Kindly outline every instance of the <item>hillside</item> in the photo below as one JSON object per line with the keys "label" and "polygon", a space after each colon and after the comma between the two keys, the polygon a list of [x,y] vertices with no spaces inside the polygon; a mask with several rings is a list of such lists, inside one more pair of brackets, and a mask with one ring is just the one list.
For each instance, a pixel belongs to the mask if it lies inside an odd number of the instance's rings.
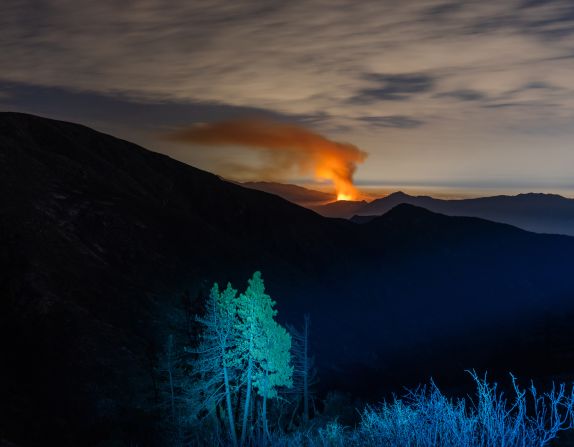
{"label": "hillside", "polygon": [[[401,192],[397,192],[376,200],[352,211],[354,215],[363,216],[374,216],[384,214],[395,206],[402,203],[423,207],[431,211],[448,215],[478,217],[498,222],[507,223],[533,232],[574,235],[574,200],[553,194],[532,193],[509,196],[504,195],[470,199],[448,200],[437,199],[426,196],[412,196]],[[338,217],[348,217],[350,213],[344,215]]]}
{"label": "hillside", "polygon": [[281,197],[293,203],[307,207],[319,206],[335,200],[336,198],[335,194],[318,191],[302,187],[297,185],[277,183],[275,182],[244,182],[240,184],[245,187],[270,193]]}
{"label": "hillside", "polygon": [[357,223],[364,223],[387,212],[394,207],[404,203],[422,207],[434,212],[454,216],[477,217],[498,222],[510,224],[533,232],[574,235],[574,200],[554,194],[533,193],[519,194],[515,196],[502,195],[469,199],[457,199],[449,200],[439,199],[428,196],[413,196],[399,191],[371,201],[335,201],[333,197],[325,197],[325,193],[308,189],[293,185],[270,182],[255,182],[244,185],[274,194],[294,203],[308,208],[325,217],[345,218]]}
{"label": "hillside", "polygon": [[153,432],[157,361],[168,334],[175,334],[180,344],[193,342],[193,332],[187,325],[191,314],[201,309],[201,299],[213,281],[230,281],[243,290],[245,279],[256,269],[262,270],[269,292],[278,301],[279,320],[297,323],[305,311],[313,318],[313,348],[319,362],[322,388],[337,387],[359,393],[366,387],[382,390],[469,367],[486,367],[494,362],[517,373],[545,375],[566,372],[565,358],[571,337],[548,350],[546,321],[572,311],[574,238],[533,234],[516,228],[479,219],[439,215],[414,206],[401,205],[361,226],[341,219],[329,219],[270,194],[238,186],[206,172],[82,126],[22,114],[0,113],[0,320],[5,377],[0,389],[3,402],[1,436],[28,445],[44,445],[58,439],[59,445],[79,445],[77,440],[131,426],[135,437]]}

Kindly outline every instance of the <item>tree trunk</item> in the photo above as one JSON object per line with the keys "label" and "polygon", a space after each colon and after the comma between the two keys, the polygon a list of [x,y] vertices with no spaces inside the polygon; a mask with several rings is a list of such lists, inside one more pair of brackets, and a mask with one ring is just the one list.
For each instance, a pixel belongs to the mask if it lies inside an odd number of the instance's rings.
{"label": "tree trunk", "polygon": [[268,370],[266,367],[265,376],[265,385],[264,387],[263,406],[262,416],[263,420],[263,427],[265,436],[268,438],[270,437],[267,420],[267,404],[268,382]]}
{"label": "tree trunk", "polygon": [[305,314],[304,335],[304,359],[303,392],[303,403],[304,407],[303,414],[305,425],[309,420],[309,416],[308,393],[308,368],[309,370],[308,361],[308,338],[309,316]]}
{"label": "tree trunk", "polygon": [[247,370],[246,396],[245,401],[243,417],[241,437],[241,446],[243,447],[245,444],[246,435],[247,431],[247,424],[250,405],[251,392],[252,384],[252,376],[253,360],[252,356],[253,344],[253,333],[250,337],[249,348],[249,356]]}
{"label": "tree trunk", "polygon": [[173,367],[172,362],[173,340],[173,336],[169,335],[168,339],[167,368],[169,377],[170,397],[170,401],[171,413],[172,421],[175,421],[175,395],[173,377],[172,369]]}
{"label": "tree trunk", "polygon": [[295,416],[299,407],[301,399],[301,397],[298,393],[296,397],[297,400],[292,412],[289,424],[288,426],[289,430],[293,430]]}
{"label": "tree trunk", "polygon": [[231,392],[229,383],[228,370],[224,359],[223,363],[224,381],[225,386],[226,402],[228,417],[230,437],[232,442],[233,447],[237,447],[237,438],[235,428],[233,413],[231,397]]}

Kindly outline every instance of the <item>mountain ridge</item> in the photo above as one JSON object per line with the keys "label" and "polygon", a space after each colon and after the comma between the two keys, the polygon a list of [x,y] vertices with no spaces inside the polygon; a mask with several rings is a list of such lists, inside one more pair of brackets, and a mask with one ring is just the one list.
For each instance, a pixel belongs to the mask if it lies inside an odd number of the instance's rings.
{"label": "mountain ridge", "polygon": [[[478,217],[498,222],[510,224],[533,232],[544,233],[562,234],[574,236],[574,199],[567,198],[557,194],[532,192],[513,195],[499,195],[466,199],[440,199],[425,195],[412,196],[399,190],[386,196],[369,201],[333,201],[329,203],[316,205],[299,202],[291,197],[286,199],[307,207],[326,217],[333,217],[349,219],[356,223],[363,223],[370,220],[374,217],[388,212],[392,207],[401,203],[406,203],[422,207],[438,213],[454,216]],[[279,186],[284,184],[266,184],[266,191],[281,196],[283,192]]]}
{"label": "mountain ridge", "polygon": [[[0,325],[0,344],[5,357],[6,378],[0,387],[5,407],[0,428],[9,438],[27,445],[44,445],[52,441],[74,446],[96,429],[109,434],[128,421],[138,420],[133,439],[145,438],[153,425],[157,362],[168,334],[184,345],[193,342],[193,331],[187,327],[190,316],[201,311],[202,298],[215,280],[244,289],[246,279],[256,270],[261,270],[270,294],[277,301],[280,321],[296,323],[304,312],[312,313],[314,337],[312,343],[321,372],[322,386],[356,390],[367,385],[367,371],[374,371],[377,386],[403,385],[443,374],[457,365],[488,367],[499,354],[514,371],[541,374],[559,372],[564,358],[548,352],[546,345],[498,343],[485,349],[481,341],[461,349],[449,346],[494,327],[493,336],[532,331],[530,321],[559,311],[569,313],[574,286],[571,274],[574,238],[534,234],[494,222],[441,215],[405,204],[364,225],[327,218],[268,193],[247,189],[170,158],[82,126],[28,115],[0,113]],[[35,420],[17,424],[29,405]],[[525,353],[531,357],[513,358],[508,352]],[[70,442],[61,441],[61,432],[70,433]]]}

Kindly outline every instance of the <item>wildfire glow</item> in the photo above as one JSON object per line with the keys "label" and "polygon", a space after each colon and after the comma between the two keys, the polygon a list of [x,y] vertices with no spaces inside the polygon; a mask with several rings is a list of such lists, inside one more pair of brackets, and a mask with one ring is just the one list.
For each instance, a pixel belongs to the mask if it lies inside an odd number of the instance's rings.
{"label": "wildfire glow", "polygon": [[226,174],[233,178],[241,169],[258,174],[260,178],[278,177],[288,178],[294,171],[300,175],[312,175],[314,179],[332,181],[338,200],[352,200],[360,195],[353,184],[353,175],[358,164],[364,161],[368,154],[351,144],[334,141],[298,125],[283,123],[266,119],[237,119],[213,123],[195,125],[170,135],[172,140],[206,146],[224,146],[235,147],[239,146],[260,152],[262,166],[254,168],[235,165],[228,168]]}
{"label": "wildfire glow", "polygon": [[354,196],[353,196],[349,194],[339,193],[337,196],[337,201],[349,201],[354,199]]}

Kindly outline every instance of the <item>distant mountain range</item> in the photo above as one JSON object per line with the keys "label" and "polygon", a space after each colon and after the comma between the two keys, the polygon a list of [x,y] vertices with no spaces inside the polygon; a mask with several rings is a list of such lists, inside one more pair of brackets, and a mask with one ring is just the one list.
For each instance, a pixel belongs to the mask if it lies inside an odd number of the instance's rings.
{"label": "distant mountain range", "polygon": [[[370,202],[362,201],[332,201],[326,204],[315,204],[304,201],[305,195],[296,196],[284,194],[288,189],[288,185],[273,183],[265,183],[265,190],[280,196],[293,202],[309,208],[326,217],[336,217],[350,219],[357,223],[364,223],[376,216],[384,214],[399,204],[409,204],[425,208],[431,211],[453,216],[459,216],[478,217],[498,222],[510,224],[526,230],[535,232],[574,235],[574,200],[553,194],[531,193],[513,196],[501,195],[481,198],[450,200],[437,199],[429,196],[411,196],[400,191]],[[315,192],[307,189],[309,197]]]}
{"label": "distant mountain range", "polygon": [[574,237],[534,234],[508,225],[467,217],[449,217],[410,205],[399,205],[361,225],[342,219],[329,219],[268,193],[246,188],[164,156],[82,126],[23,114],[0,113],[0,346],[2,358],[0,438],[22,445],[85,445],[85,439],[104,439],[119,430],[130,430],[130,438],[145,446],[156,421],[157,397],[157,363],[168,335],[173,334],[179,347],[193,343],[192,315],[201,310],[202,300],[214,281],[231,282],[241,290],[254,270],[262,270],[268,291],[277,302],[280,321],[298,324],[304,312],[311,312],[313,336],[311,342],[320,369],[321,387],[346,389],[375,399],[373,389],[388,390],[448,374],[470,368],[508,371],[529,376],[571,373],[574,281]]}

